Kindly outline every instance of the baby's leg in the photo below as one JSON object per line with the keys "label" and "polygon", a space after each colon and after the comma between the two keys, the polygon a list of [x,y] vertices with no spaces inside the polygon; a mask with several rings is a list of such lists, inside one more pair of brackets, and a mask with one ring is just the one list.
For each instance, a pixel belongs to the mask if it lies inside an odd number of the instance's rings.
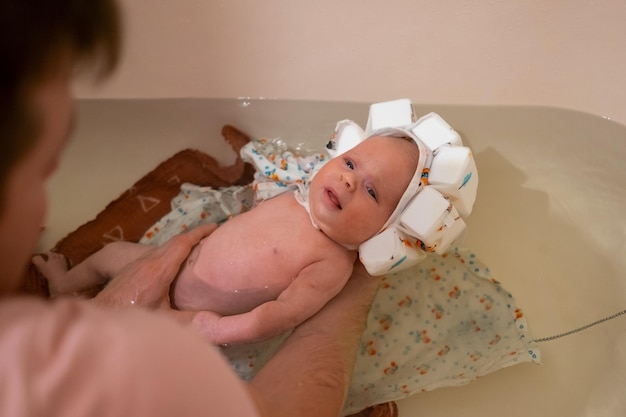
{"label": "baby's leg", "polygon": [[69,294],[104,284],[119,273],[125,266],[145,253],[151,247],[130,242],[121,241],[108,244],[71,269],[68,269],[65,257],[57,253],[48,253],[48,261],[40,256],[33,258],[33,262],[42,274],[47,278],[51,297],[65,294]]}

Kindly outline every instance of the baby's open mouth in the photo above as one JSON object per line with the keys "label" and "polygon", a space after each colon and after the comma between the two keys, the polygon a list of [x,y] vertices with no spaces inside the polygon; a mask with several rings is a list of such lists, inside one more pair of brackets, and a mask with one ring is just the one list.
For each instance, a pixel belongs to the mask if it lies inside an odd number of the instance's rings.
{"label": "baby's open mouth", "polygon": [[328,197],[332,203],[333,203],[340,209],[342,209],[342,207],[337,197],[331,190],[327,190],[327,193]]}

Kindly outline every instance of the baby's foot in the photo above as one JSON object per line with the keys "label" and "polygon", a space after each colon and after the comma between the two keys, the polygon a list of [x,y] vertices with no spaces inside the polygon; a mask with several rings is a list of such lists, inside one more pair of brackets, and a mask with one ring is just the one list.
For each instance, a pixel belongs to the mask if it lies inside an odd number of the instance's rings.
{"label": "baby's foot", "polygon": [[68,268],[66,257],[60,253],[52,252],[46,253],[47,259],[40,255],[36,256],[31,260],[39,271],[41,273],[45,276],[48,282],[50,297],[55,297],[64,294],[63,285]]}

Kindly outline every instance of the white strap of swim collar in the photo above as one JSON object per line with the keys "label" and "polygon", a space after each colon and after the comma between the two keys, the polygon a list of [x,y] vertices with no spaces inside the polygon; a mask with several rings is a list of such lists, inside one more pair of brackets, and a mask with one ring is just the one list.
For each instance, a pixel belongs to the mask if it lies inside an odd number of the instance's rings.
{"label": "white strap of swim collar", "polygon": [[305,210],[308,214],[313,227],[318,230],[320,229],[311,212],[309,200],[309,196],[308,187],[306,187],[302,184],[298,184],[298,188],[294,191],[294,195],[296,200]]}

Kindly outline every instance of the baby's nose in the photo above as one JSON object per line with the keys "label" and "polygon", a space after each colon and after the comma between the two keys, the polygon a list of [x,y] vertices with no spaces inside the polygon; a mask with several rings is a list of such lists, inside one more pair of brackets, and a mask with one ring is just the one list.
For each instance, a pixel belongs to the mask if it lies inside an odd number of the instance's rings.
{"label": "baby's nose", "polygon": [[350,172],[342,174],[342,179],[341,179],[343,183],[349,191],[354,191],[356,183],[354,175]]}

